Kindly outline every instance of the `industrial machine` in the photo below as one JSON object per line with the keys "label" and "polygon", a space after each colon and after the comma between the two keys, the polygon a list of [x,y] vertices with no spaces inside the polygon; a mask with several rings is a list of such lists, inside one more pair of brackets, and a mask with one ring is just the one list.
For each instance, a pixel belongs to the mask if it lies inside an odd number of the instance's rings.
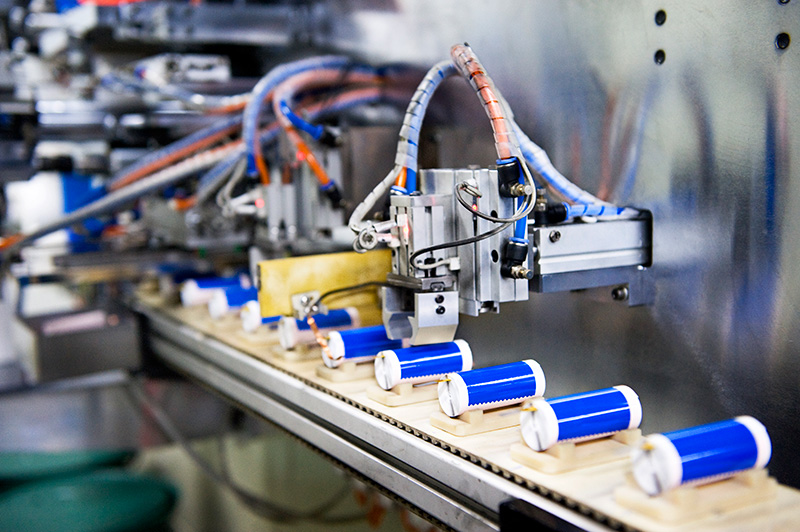
{"label": "industrial machine", "polygon": [[[798,241],[791,213],[796,194],[798,142],[790,124],[800,105],[791,89],[800,71],[791,36],[800,21],[795,2],[731,2],[724,11],[683,1],[661,6],[636,0],[621,8],[588,2],[438,5],[416,0],[404,2],[82,2],[38,1],[0,5],[5,24],[0,39],[0,266],[4,306],[29,385],[113,369],[129,373],[162,362],[281,426],[437,526],[455,529],[514,529],[509,523],[556,523],[553,528],[662,530],[711,525],[712,518],[680,511],[684,523],[631,515],[623,504],[690,484],[693,477],[674,473],[686,457],[681,430],[714,422],[702,444],[724,433],[748,441],[747,465],[721,465],[720,474],[752,471],[738,480],[779,502],[768,512],[723,494],[730,505],[714,509],[720,529],[792,523],[800,475],[794,449],[798,366],[796,309],[800,288],[791,269]],[[606,432],[644,430],[652,434],[636,452],[636,475],[649,489],[626,491],[628,469],[614,466],[607,477],[579,471],[551,478],[519,467],[521,433],[539,453],[569,438],[555,435],[572,419],[552,405],[587,389],[624,399],[628,417]],[[461,421],[492,417],[475,405],[522,408],[522,428],[499,428],[495,437],[448,435],[418,406],[399,405],[416,392],[438,413]],[[501,385],[510,363],[541,392],[470,403],[476,384],[461,372],[497,367]],[[296,363],[317,348],[323,357],[319,372]],[[378,392],[351,382],[380,373]],[[434,365],[442,343],[456,370]],[[433,374],[449,400],[435,403]],[[614,409],[582,404],[589,416]],[[347,330],[332,325],[347,308]],[[215,311],[189,305],[213,301]],[[8,357],[0,350],[0,380]],[[125,343],[110,351],[103,340]],[[239,331],[239,311],[249,325]]]}
{"label": "industrial machine", "polygon": [[[612,206],[576,186],[554,168],[546,153],[525,135],[513,119],[513,113],[469,46],[465,44],[452,47],[453,62],[437,63],[422,80],[410,102],[401,132],[394,169],[354,212],[349,225],[358,233],[353,247],[363,252],[385,241],[393,250],[392,271],[383,292],[384,323],[390,338],[409,338],[412,345],[452,341],[458,325],[458,312],[474,316],[490,311],[499,312],[499,303],[528,300],[528,281],[533,292],[553,292],[612,286],[613,298],[637,305],[651,301],[652,289],[645,272],[652,262],[652,217],[650,212]],[[427,170],[420,172],[420,188],[416,184],[419,132],[428,103],[440,83],[460,70],[477,92],[492,123],[498,159],[495,167],[485,169]],[[364,223],[358,219],[369,208],[371,198],[382,193],[394,177],[388,222]],[[569,202],[548,204],[547,190]],[[527,164],[534,168],[542,184],[537,186]]]}

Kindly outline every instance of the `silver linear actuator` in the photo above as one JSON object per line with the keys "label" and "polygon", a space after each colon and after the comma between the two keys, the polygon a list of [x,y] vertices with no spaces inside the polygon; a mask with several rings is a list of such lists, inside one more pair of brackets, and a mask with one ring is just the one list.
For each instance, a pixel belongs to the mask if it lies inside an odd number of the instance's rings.
{"label": "silver linear actuator", "polygon": [[567,218],[568,209],[562,204],[549,204],[540,193],[532,212],[520,228],[517,223],[496,223],[475,213],[484,213],[497,220],[510,220],[520,211],[521,197],[533,192],[521,189],[519,162],[478,169],[437,169],[420,171],[420,191],[410,195],[395,195],[390,198],[391,237],[389,244],[393,249],[392,270],[387,279],[391,286],[383,288],[383,320],[390,338],[410,338],[412,346],[453,341],[461,313],[475,316],[487,312],[499,312],[500,303],[528,300],[528,292],[558,292],[609,287],[608,297],[633,306],[652,302],[653,292],[649,268],[652,262],[652,217],[648,211],[639,211],[636,217],[623,219]]}

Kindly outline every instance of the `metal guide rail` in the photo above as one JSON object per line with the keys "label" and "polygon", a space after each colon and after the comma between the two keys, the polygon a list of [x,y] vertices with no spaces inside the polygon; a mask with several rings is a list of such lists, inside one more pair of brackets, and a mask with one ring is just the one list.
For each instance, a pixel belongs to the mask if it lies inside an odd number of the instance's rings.
{"label": "metal guide rail", "polygon": [[[626,483],[626,469],[623,461],[558,475],[540,474],[511,460],[509,448],[519,441],[519,427],[466,437],[454,437],[429,425],[429,414],[439,409],[435,401],[400,407],[386,407],[367,398],[365,390],[372,380],[333,383],[316,376],[315,369],[322,359],[286,360],[273,332],[256,336],[244,332],[233,317],[216,322],[211,321],[205,308],[168,308],[148,296],[141,296],[134,308],[146,319],[149,346],[165,362],[278,425],[410,503],[448,527],[458,530],[496,530],[500,528],[499,510],[502,503],[512,500],[525,501],[559,522],[558,530],[641,530],[668,531],[680,529],[642,516],[615,504],[613,490]],[[690,529],[719,531],[749,529],[778,529],[800,521],[800,492],[780,485],[775,501],[769,503],[767,512],[762,504],[690,523]]]}

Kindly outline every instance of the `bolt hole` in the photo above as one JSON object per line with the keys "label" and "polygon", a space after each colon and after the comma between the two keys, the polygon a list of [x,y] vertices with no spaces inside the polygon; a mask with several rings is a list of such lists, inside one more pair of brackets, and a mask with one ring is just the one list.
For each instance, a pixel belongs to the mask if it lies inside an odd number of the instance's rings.
{"label": "bolt hole", "polygon": [[491,255],[492,261],[496,263],[497,263],[499,259],[499,255],[497,251],[498,250],[492,250]]}
{"label": "bolt hole", "polygon": [[657,26],[661,26],[666,22],[667,16],[666,11],[662,9],[662,10],[657,11],[655,15],[655,22]]}
{"label": "bolt hole", "polygon": [[782,5],[784,5],[788,4],[790,0],[778,0],[778,3]]}
{"label": "bolt hole", "polygon": [[779,50],[784,50],[790,46],[791,39],[788,33],[781,33],[776,36],[775,45]]}
{"label": "bolt hole", "polygon": [[490,213],[491,216],[496,218],[497,216],[498,218],[498,214],[496,210],[492,210]]}
{"label": "bolt hole", "polygon": [[655,52],[654,57],[654,62],[658,65],[664,64],[666,57],[665,51],[660,49]]}

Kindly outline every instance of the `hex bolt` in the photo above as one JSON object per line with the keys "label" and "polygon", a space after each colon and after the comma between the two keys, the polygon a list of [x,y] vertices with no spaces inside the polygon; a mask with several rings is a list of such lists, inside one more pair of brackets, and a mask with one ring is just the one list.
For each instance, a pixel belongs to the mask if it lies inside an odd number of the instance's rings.
{"label": "hex bolt", "polygon": [[440,304],[444,302],[444,296],[442,295],[437,295],[435,298],[435,302],[438,304]]}
{"label": "hex bolt", "polygon": [[549,239],[552,243],[556,243],[557,242],[561,239],[561,235],[560,231],[554,230],[549,235]]}
{"label": "hex bolt", "polygon": [[624,286],[620,286],[613,289],[611,293],[612,299],[616,301],[624,301],[628,300],[629,296],[629,292],[628,288]]}
{"label": "hex bolt", "polygon": [[445,313],[446,311],[446,310],[444,306],[438,306],[436,309],[436,314],[441,315]]}

